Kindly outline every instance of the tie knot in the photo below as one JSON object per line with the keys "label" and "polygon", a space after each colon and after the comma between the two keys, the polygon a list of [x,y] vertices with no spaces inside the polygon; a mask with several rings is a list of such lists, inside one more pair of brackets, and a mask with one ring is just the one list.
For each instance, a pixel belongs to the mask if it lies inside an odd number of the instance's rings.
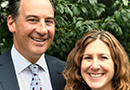
{"label": "tie knot", "polygon": [[37,76],[38,70],[38,66],[36,64],[32,64],[29,66],[31,73],[35,76]]}

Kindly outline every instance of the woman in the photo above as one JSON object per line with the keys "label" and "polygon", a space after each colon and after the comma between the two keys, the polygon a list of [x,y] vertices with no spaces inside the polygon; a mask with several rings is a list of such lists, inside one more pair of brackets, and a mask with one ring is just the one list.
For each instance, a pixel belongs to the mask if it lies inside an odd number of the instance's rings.
{"label": "woman", "polygon": [[66,85],[64,89],[65,90],[130,90],[130,69],[130,65],[127,54],[126,53],[122,46],[119,42],[113,35],[106,31],[102,31],[94,30],[89,32],[76,43],[75,47],[70,53],[68,56],[67,61],[67,66],[65,70],[64,69],[63,74],[66,80]]}

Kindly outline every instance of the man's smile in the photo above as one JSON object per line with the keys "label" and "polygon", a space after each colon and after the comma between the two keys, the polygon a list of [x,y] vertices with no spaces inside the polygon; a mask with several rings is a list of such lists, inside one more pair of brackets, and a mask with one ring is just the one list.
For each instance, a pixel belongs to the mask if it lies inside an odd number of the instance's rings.
{"label": "man's smile", "polygon": [[33,39],[35,41],[39,42],[43,42],[47,39],[40,39],[31,37],[31,39]]}

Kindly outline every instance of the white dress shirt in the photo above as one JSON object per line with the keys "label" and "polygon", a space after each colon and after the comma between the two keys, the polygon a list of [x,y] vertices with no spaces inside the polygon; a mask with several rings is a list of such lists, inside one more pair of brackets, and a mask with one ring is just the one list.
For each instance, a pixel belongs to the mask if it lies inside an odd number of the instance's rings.
{"label": "white dress shirt", "polygon": [[[26,59],[15,49],[14,44],[11,50],[11,54],[15,70],[19,86],[20,90],[30,90],[30,85],[32,78],[31,72],[30,71],[28,67],[31,63],[32,62],[30,62]],[[44,90],[52,90],[52,88],[50,78],[49,73],[45,59],[45,57],[44,53],[41,57],[36,63],[37,64],[41,67],[38,71],[39,78],[41,79],[42,86]]]}

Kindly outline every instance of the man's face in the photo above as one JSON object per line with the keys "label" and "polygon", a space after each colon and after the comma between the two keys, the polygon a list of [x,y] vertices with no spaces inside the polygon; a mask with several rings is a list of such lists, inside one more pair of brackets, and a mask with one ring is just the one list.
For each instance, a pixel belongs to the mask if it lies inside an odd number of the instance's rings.
{"label": "man's face", "polygon": [[20,6],[19,15],[17,21],[18,22],[13,22],[13,30],[9,30],[13,33],[14,41],[14,45],[15,47],[18,51],[20,53],[27,59],[31,62],[36,62],[44,52],[48,49],[51,44],[53,40],[55,31],[54,14],[53,8],[49,0],[22,0]]}

